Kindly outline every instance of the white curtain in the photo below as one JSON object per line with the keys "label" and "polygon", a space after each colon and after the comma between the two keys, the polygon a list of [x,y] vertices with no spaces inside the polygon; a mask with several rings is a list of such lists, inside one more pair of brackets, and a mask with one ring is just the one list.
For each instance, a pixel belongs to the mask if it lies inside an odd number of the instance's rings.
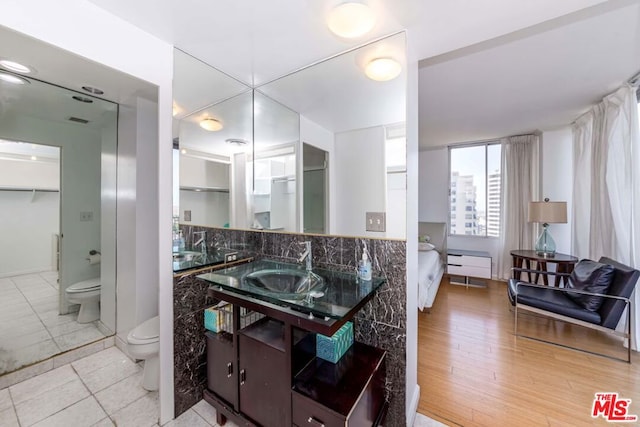
{"label": "white curtain", "polygon": [[[638,115],[638,102],[635,88],[624,86],[577,120],[573,125],[574,161],[572,237],[572,253],[581,258],[598,259],[602,256],[607,256],[629,266],[640,269],[640,131]],[[636,290],[632,296],[634,307],[631,314],[634,333],[631,345],[637,351],[640,326],[640,317],[638,311],[640,304],[640,293]]]}
{"label": "white curtain", "polygon": [[533,224],[527,223],[528,207],[529,201],[538,200],[539,190],[539,137],[535,135],[522,135],[502,139],[501,185],[500,253],[498,259],[498,276],[506,280],[511,276],[512,259],[509,251],[517,249],[533,249],[536,237]]}

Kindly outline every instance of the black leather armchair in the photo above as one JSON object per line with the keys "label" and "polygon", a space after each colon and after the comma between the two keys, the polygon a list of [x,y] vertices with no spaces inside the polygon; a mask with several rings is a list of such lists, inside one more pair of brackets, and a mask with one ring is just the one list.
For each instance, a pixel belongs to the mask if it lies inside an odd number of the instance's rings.
{"label": "black leather armchair", "polygon": [[[613,266],[613,276],[605,293],[591,292],[586,290],[544,286],[525,282],[514,278],[508,281],[508,296],[511,303],[515,308],[515,317],[514,332],[516,336],[523,336],[557,345],[563,345],[518,333],[518,310],[525,310],[586,327],[618,335],[628,339],[631,335],[630,311],[632,302],[630,297],[640,276],[639,271],[619,263],[609,258],[601,257],[599,263]],[[580,298],[596,298],[601,300],[598,309],[575,301]],[[561,276],[572,276],[564,273],[547,272],[515,268],[513,272],[528,272]],[[621,332],[614,330],[627,307],[627,315],[625,331]],[[630,345],[627,350],[627,362],[630,363]]]}

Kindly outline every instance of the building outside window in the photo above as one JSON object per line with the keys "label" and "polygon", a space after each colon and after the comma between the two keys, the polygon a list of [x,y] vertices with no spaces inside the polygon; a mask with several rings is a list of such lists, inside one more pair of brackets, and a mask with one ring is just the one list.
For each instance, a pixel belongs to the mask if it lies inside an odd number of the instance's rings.
{"label": "building outside window", "polygon": [[498,141],[450,147],[449,151],[450,167],[450,208],[449,219],[451,235],[465,235],[498,237],[500,228],[501,152],[501,146]]}

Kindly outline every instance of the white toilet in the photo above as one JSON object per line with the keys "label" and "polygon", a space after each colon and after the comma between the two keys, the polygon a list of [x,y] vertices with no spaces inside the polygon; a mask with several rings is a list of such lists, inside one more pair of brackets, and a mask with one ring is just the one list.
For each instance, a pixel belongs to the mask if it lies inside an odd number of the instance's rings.
{"label": "white toilet", "polygon": [[127,337],[129,355],[134,358],[145,360],[142,384],[143,388],[150,391],[158,390],[159,376],[159,317],[157,316],[147,320],[130,331]]}
{"label": "white toilet", "polygon": [[80,307],[77,320],[78,323],[87,323],[99,320],[100,316],[100,277],[90,279],[73,284],[65,290],[68,302],[75,304],[80,304]]}

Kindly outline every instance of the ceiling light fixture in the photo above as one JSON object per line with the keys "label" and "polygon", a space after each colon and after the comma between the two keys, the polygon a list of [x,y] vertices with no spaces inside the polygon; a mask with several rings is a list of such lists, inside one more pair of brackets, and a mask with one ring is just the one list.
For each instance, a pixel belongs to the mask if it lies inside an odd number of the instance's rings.
{"label": "ceiling light fixture", "polygon": [[221,122],[215,119],[211,118],[206,118],[202,120],[201,120],[199,124],[202,128],[208,131],[217,131],[222,130],[223,126]]}
{"label": "ceiling light fixture", "polygon": [[24,74],[32,73],[33,69],[17,62],[5,59],[1,59],[0,62],[0,67],[4,68],[11,71]]}
{"label": "ceiling light fixture", "polygon": [[226,139],[225,142],[230,144],[240,146],[247,145],[248,143],[248,141],[243,139],[237,138],[228,138],[230,139]]}
{"label": "ceiling light fixture", "polygon": [[104,93],[104,91],[98,88],[93,87],[89,86],[82,86],[82,89],[90,93],[97,95],[103,95]]}
{"label": "ceiling light fixture", "polygon": [[0,73],[0,80],[1,80],[8,83],[15,84],[30,84],[29,80],[26,79],[12,74],[1,72]]}
{"label": "ceiling light fixture", "polygon": [[377,58],[368,63],[365,68],[365,74],[371,79],[377,81],[387,81],[396,78],[400,73],[402,69],[399,62],[391,58]]}
{"label": "ceiling light fixture", "polygon": [[183,148],[180,152],[182,153],[180,154],[187,154],[187,150]]}
{"label": "ceiling light fixture", "polygon": [[328,20],[328,26],[331,31],[340,37],[347,38],[357,38],[369,32],[375,24],[376,19],[372,10],[365,4],[353,2],[346,2],[336,7],[330,12]]}
{"label": "ceiling light fixture", "polygon": [[32,156],[30,157],[32,161],[36,161],[37,159],[37,157],[36,156]]}

